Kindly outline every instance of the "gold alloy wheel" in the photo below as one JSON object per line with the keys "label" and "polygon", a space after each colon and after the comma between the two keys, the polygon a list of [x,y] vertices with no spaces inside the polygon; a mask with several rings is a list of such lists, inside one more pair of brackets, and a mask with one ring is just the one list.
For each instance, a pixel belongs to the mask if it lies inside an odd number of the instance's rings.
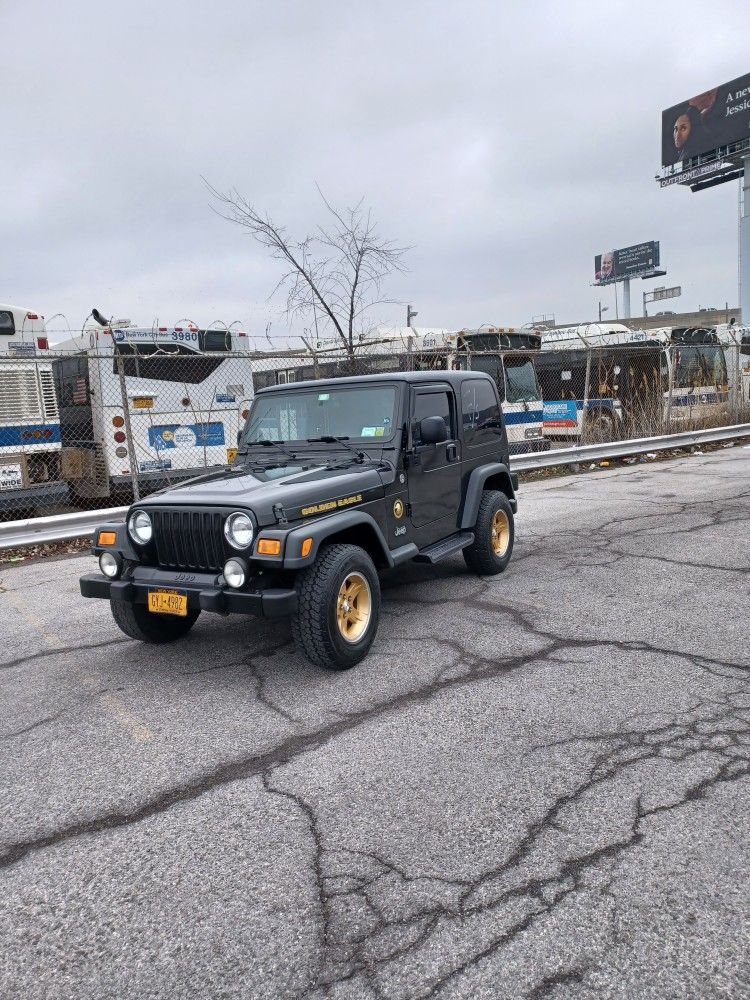
{"label": "gold alloy wheel", "polygon": [[507,551],[510,539],[510,526],[508,516],[504,510],[498,510],[494,515],[491,528],[491,543],[494,554],[499,557],[504,556]]}
{"label": "gold alloy wheel", "polygon": [[368,583],[364,576],[356,572],[347,575],[340,588],[337,600],[336,613],[337,624],[341,635],[346,642],[353,643],[358,642],[366,632],[370,622],[372,607],[371,591]]}

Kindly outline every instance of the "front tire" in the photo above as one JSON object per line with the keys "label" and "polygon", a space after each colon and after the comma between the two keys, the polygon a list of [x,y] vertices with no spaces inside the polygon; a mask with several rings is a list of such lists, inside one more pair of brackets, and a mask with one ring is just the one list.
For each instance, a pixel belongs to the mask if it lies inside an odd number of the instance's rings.
{"label": "front tire", "polygon": [[322,548],[312,566],[300,572],[297,578],[298,610],[291,620],[292,634],[297,650],[315,665],[334,670],[349,670],[366,656],[374,640],[379,621],[380,587],[376,569],[369,555],[358,546],[347,544],[331,544]]}
{"label": "front tire", "polygon": [[124,633],[131,638],[151,644],[162,644],[176,641],[188,633],[198,618],[201,610],[189,611],[187,617],[177,617],[150,613],[145,606],[116,600],[109,600],[114,621]]}
{"label": "front tire", "polygon": [[476,520],[474,542],[462,551],[468,569],[481,576],[491,576],[504,572],[511,558],[514,541],[514,516],[509,500],[503,492],[492,490],[485,490],[482,495]]}

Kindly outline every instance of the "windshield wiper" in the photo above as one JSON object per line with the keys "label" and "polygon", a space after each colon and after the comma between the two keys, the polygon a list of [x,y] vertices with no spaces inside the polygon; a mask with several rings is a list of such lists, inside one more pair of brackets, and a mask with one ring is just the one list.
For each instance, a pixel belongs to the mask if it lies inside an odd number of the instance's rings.
{"label": "windshield wiper", "polygon": [[346,448],[355,456],[355,460],[361,465],[367,457],[365,452],[357,450],[347,442],[351,439],[347,436],[339,436],[325,435],[317,438],[310,438],[304,439],[309,443],[326,443],[324,444],[340,443]]}
{"label": "windshield wiper", "polygon": [[297,455],[293,452],[283,446],[284,442],[279,440],[260,439],[250,442],[244,442],[237,455],[247,455],[249,449],[259,446],[266,448],[271,447],[285,455],[294,461],[297,461]]}

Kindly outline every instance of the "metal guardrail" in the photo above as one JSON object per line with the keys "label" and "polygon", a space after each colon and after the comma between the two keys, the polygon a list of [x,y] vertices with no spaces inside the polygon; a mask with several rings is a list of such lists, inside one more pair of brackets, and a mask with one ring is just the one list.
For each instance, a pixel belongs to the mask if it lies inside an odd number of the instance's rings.
{"label": "metal guardrail", "polygon": [[729,426],[682,432],[655,437],[634,439],[560,449],[535,454],[514,456],[511,460],[511,465],[514,472],[523,472],[568,465],[583,464],[588,462],[693,446],[750,436],[750,424],[738,424]]}
{"label": "metal guardrail", "polygon": [[[684,432],[657,437],[634,439],[561,449],[528,455],[514,456],[511,460],[512,471],[521,472],[573,465],[614,458],[687,447],[750,436],[750,423]],[[67,540],[92,535],[102,521],[123,521],[128,507],[119,507],[49,516],[0,523],[0,549]]]}
{"label": "metal guardrail", "polygon": [[129,507],[115,507],[111,508],[39,517],[0,523],[0,549],[67,540],[92,535],[98,525],[105,521],[123,521]]}

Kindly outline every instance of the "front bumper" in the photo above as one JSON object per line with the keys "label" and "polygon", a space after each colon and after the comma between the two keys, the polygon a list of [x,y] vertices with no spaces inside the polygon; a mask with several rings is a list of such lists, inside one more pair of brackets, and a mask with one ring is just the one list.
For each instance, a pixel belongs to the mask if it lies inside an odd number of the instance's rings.
{"label": "front bumper", "polygon": [[218,584],[216,574],[177,574],[147,567],[136,567],[130,579],[111,580],[98,573],[86,574],[80,578],[80,590],[83,597],[115,600],[133,604],[147,604],[149,590],[175,590],[188,595],[188,609],[210,611],[222,614],[237,613],[269,618],[285,617],[297,611],[297,592],[291,588],[271,588],[255,591],[235,590]]}

